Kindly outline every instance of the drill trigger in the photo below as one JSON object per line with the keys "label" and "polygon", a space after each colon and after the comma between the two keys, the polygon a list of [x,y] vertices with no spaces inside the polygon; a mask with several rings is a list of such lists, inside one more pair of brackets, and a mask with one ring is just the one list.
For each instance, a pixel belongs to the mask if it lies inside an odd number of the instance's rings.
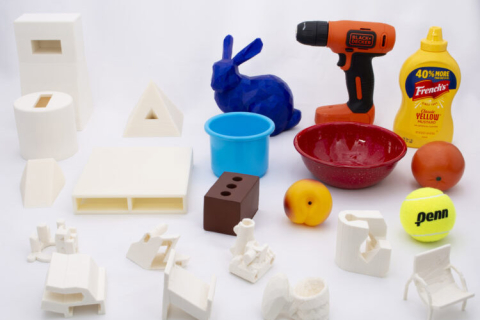
{"label": "drill trigger", "polygon": [[343,53],[339,53],[339,59],[337,63],[337,66],[341,67],[345,66],[346,62],[346,55]]}

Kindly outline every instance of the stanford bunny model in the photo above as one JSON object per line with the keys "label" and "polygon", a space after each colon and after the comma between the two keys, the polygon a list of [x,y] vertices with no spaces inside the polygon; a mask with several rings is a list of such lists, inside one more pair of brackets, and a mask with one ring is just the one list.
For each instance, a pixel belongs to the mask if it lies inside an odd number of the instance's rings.
{"label": "stanford bunny model", "polygon": [[274,136],[297,125],[301,118],[301,112],[293,108],[293,95],[287,84],[281,79],[273,75],[266,75],[251,77],[239,74],[238,66],[261,52],[263,44],[260,38],[256,39],[241,51],[232,59],[233,37],[229,35],[224,39],[222,60],[216,62],[213,66],[213,72],[211,86],[215,93],[215,99],[220,109],[224,112],[251,112],[260,114],[269,117],[275,124],[275,129],[271,135]]}

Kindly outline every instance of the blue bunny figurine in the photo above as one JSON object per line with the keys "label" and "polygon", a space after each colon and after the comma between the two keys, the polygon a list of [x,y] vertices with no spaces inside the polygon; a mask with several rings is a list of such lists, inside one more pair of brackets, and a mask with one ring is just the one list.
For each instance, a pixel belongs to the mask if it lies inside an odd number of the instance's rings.
{"label": "blue bunny figurine", "polygon": [[260,114],[269,117],[275,124],[275,129],[271,135],[274,136],[297,125],[300,121],[301,117],[301,112],[293,107],[293,96],[291,91],[287,84],[281,79],[273,75],[264,75],[252,77],[239,74],[238,66],[261,52],[263,44],[260,38],[256,39],[241,51],[232,59],[233,37],[229,34],[224,39],[222,60],[216,62],[213,66],[213,72],[211,86],[215,93],[215,100],[222,111],[226,113],[231,112],[251,112]]}

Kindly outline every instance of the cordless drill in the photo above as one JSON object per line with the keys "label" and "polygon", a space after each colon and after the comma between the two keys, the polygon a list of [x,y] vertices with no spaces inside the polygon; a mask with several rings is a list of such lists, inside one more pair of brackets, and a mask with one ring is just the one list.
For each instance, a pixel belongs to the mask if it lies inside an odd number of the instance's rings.
{"label": "cordless drill", "polygon": [[372,66],[372,58],[383,55],[392,50],[395,42],[395,27],[382,23],[351,21],[308,21],[298,24],[296,38],[302,44],[314,46],[326,46],[339,55],[338,66],[345,71],[349,102],[342,104],[317,107],[315,118],[316,124],[328,122],[343,121],[369,123],[373,123],[375,114],[375,108],[373,103],[374,77]]}

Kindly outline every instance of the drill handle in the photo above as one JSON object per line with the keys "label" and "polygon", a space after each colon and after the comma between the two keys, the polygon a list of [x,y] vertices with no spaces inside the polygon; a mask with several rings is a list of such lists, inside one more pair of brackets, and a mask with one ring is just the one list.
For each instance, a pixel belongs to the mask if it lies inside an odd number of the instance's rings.
{"label": "drill handle", "polygon": [[351,64],[349,69],[345,71],[347,88],[349,96],[348,106],[353,113],[367,113],[373,106],[374,80],[374,76],[372,64],[372,59],[375,57],[384,55],[385,54],[367,53],[353,53],[351,57]]}

